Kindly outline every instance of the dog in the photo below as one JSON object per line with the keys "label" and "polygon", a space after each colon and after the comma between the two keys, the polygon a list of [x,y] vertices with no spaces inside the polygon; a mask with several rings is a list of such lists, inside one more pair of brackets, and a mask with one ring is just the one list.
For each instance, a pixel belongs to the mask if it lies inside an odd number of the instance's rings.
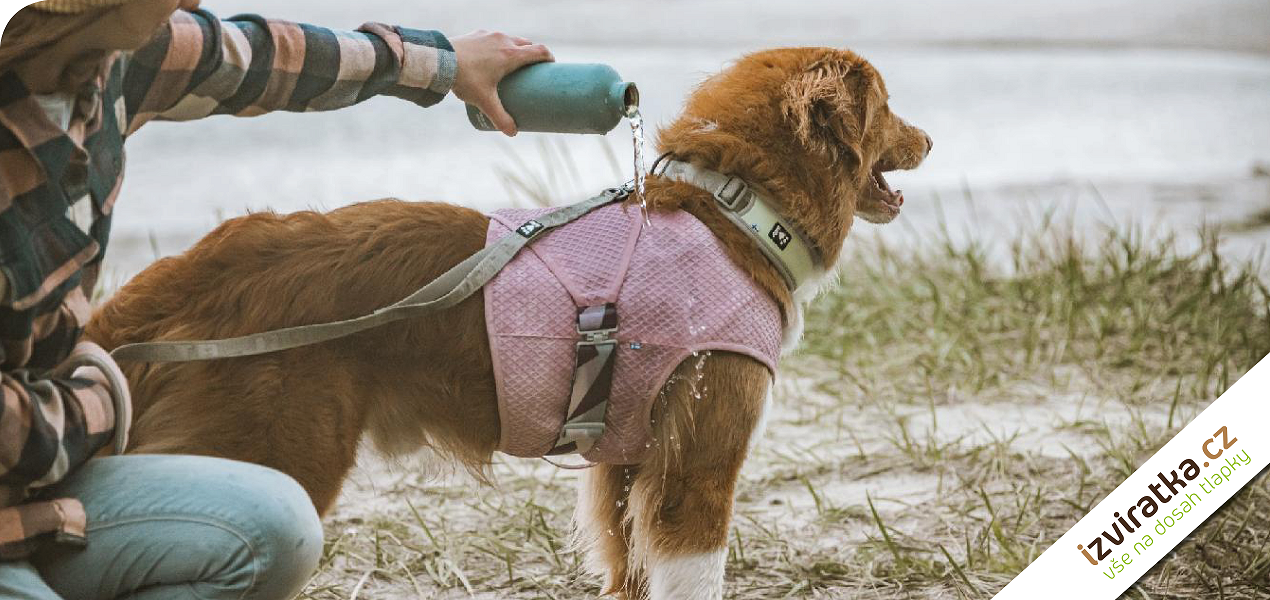
{"label": "dog", "polygon": [[[321,514],[332,507],[365,433],[379,450],[394,456],[428,447],[480,473],[500,446],[500,414],[483,298],[478,293],[450,309],[325,343],[253,357],[182,363],[123,363],[135,403],[129,453],[179,453],[209,455],[263,464],[289,474],[303,485]],[[657,133],[656,149],[683,162],[743,180],[805,239],[820,266],[794,289],[753,237],[730,221],[709,191],[668,176],[649,175],[645,197],[651,215],[685,211],[706,226],[741,273],[781,310],[783,349],[797,345],[805,307],[830,279],[854,218],[886,224],[899,214],[904,196],[890,188],[882,173],[918,167],[933,146],[928,135],[890,112],[885,82],[868,61],[848,50],[809,47],[766,50],[747,55],[697,86],[680,115]],[[85,337],[109,350],[135,341],[215,339],[363,315],[398,301],[485,246],[491,218],[476,211],[446,203],[381,200],[320,212],[256,213],[225,222],[182,255],[161,259],[133,279],[96,311]],[[762,362],[743,354],[714,350],[707,361],[685,360],[676,367],[648,416],[654,439],[663,440],[635,465],[599,464],[583,473],[574,527],[588,567],[605,581],[605,592],[621,598],[721,598],[734,488],[743,462],[761,431],[773,374]]]}

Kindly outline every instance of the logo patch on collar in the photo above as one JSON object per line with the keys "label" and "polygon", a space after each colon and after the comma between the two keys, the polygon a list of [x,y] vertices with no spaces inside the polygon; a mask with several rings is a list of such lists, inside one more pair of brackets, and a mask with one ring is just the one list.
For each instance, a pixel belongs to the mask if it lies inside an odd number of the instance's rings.
{"label": "logo patch on collar", "polygon": [[793,235],[778,222],[774,224],[767,237],[774,242],[783,252],[786,248],[792,240]]}
{"label": "logo patch on collar", "polygon": [[526,238],[531,238],[543,229],[544,229],[544,225],[534,219],[526,222],[515,230],[520,235]]}

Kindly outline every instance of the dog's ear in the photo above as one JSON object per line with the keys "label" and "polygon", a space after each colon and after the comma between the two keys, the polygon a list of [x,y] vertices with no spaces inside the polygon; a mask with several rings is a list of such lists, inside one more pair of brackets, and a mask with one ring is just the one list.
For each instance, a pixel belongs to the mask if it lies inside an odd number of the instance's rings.
{"label": "dog's ear", "polygon": [[825,154],[832,162],[851,160],[855,162],[855,171],[871,165],[873,157],[864,156],[864,140],[872,122],[874,114],[884,103],[884,95],[870,69],[857,67],[834,57],[824,57],[814,62],[803,72],[790,79],[785,86],[781,109],[791,125],[798,140],[811,151]]}

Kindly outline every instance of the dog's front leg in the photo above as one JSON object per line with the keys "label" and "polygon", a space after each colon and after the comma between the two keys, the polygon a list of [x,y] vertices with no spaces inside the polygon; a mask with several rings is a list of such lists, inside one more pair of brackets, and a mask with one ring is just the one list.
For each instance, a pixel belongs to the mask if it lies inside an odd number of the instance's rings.
{"label": "dog's front leg", "polygon": [[630,552],[628,543],[630,536],[629,524],[626,519],[629,494],[637,467],[602,464],[584,472],[580,483],[577,508],[574,519],[576,548],[583,552],[588,570],[605,580],[603,593],[625,600],[639,597],[638,591],[630,587],[633,582],[629,568]]}
{"label": "dog's front leg", "polygon": [[654,410],[657,451],[639,467],[630,494],[627,519],[631,527],[631,559],[646,577],[646,589],[651,600],[713,600],[722,599],[728,535],[736,483],[751,442],[751,435],[759,425],[769,382],[768,371],[753,359],[718,351],[702,361],[691,359],[679,368],[681,376]]}
{"label": "dog's front leg", "polygon": [[655,600],[670,599],[701,600],[713,600],[722,598],[724,569],[727,548],[718,549],[690,555],[654,558],[650,567],[650,597]]}
{"label": "dog's front leg", "polygon": [[[575,519],[577,547],[584,552],[588,571],[605,579],[603,593],[622,600],[655,599],[711,599],[721,597],[726,548],[696,550],[692,548],[679,548],[678,538],[690,534],[685,530],[671,531],[664,520],[633,535],[632,530],[635,519],[644,518],[644,513],[658,511],[649,506],[650,502],[666,502],[645,497],[630,511],[631,489],[638,477],[639,467],[600,465],[584,474]],[[638,555],[632,553],[631,544],[634,535],[638,535],[641,542],[662,538],[662,547],[643,546]],[[709,509],[716,519],[719,511],[730,511],[730,504]],[[726,531],[721,541],[726,546]]]}
{"label": "dog's front leg", "polygon": [[727,536],[732,508],[735,470],[726,467],[718,470],[689,474],[676,469],[661,474],[654,469],[642,470],[632,491],[631,506],[633,558],[644,567],[648,597],[654,600],[716,600],[722,598]]}

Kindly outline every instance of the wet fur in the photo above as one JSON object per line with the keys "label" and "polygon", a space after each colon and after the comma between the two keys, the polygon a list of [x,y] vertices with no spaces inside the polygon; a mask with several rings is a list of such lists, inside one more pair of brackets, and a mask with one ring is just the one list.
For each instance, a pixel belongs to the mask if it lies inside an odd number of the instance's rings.
{"label": "wet fur", "polygon": [[[292,475],[306,488],[321,513],[332,507],[364,433],[384,452],[398,455],[428,446],[481,474],[498,445],[499,421],[481,294],[448,311],[324,344],[251,358],[180,364],[123,364],[135,401],[130,453],[202,453],[264,464]],[[354,205],[327,213],[253,214],[226,222],[184,254],[159,261],[128,283],[94,315],[86,335],[108,349],[134,341],[208,339],[354,317],[399,300],[483,246],[488,219],[473,210],[447,204],[385,200]],[[868,168],[880,160],[898,168],[915,168],[930,147],[925,134],[888,113],[882,80],[866,61],[847,51],[802,47],[754,53],[702,84],[689,99],[681,117],[659,131],[659,150],[747,180],[781,203],[779,210],[803,230],[827,265],[834,265],[857,210],[868,210]],[[713,564],[713,553],[725,548],[737,477],[763,413],[771,376],[761,364],[745,356],[715,351],[697,370],[694,358],[682,363],[653,410],[658,448],[642,465],[602,465],[586,472],[580,490],[575,541],[610,593],[631,598],[648,594],[649,573],[675,578],[685,564]],[[801,323],[801,306],[812,294],[791,295],[753,243],[719,214],[709,195],[694,187],[653,177],[647,187],[652,210],[686,209],[704,222],[723,242],[733,260],[781,305],[789,323]],[[699,590],[702,598],[719,598],[722,588]]]}

